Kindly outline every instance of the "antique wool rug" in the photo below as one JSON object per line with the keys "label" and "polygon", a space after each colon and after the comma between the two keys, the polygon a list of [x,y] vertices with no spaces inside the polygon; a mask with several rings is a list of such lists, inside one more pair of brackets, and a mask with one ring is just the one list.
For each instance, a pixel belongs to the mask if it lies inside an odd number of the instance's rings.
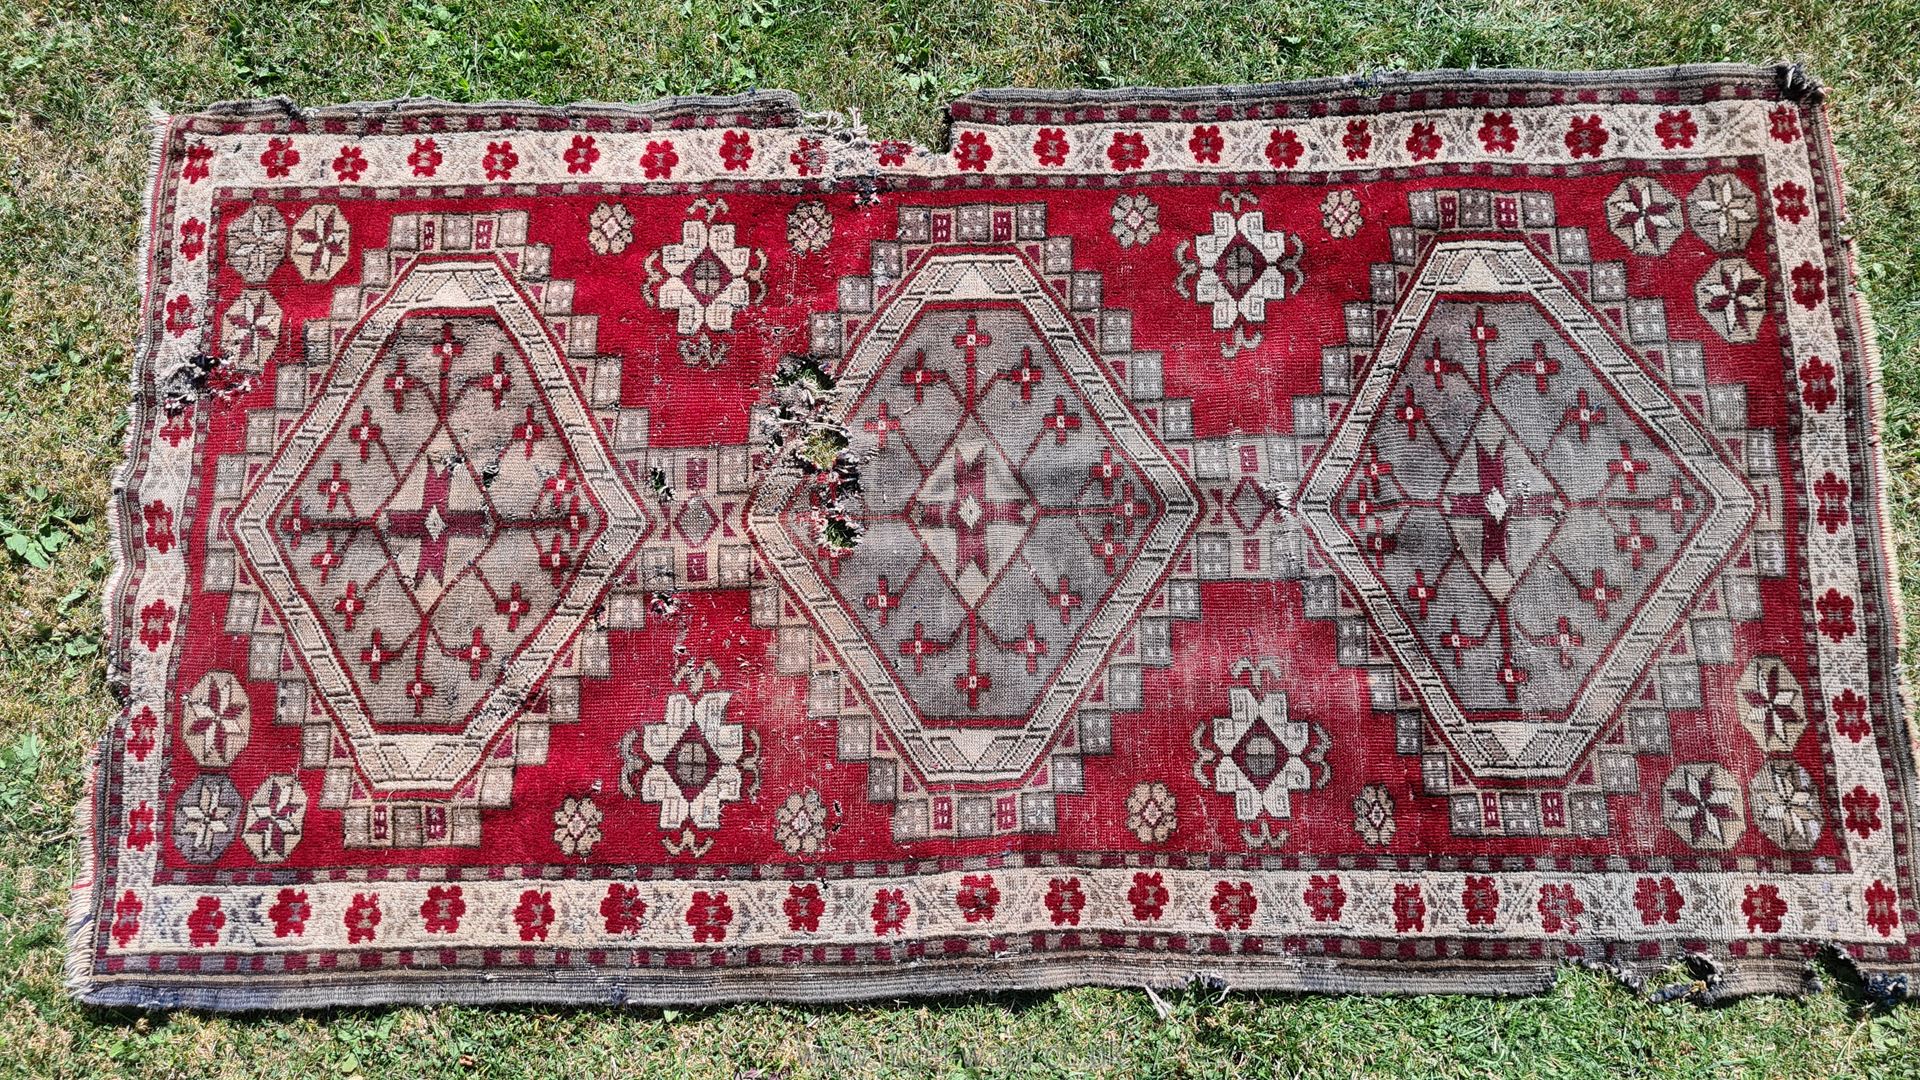
{"label": "antique wool rug", "polygon": [[112,673],[126,706],[99,749],[69,927],[71,988],[94,1003],[241,1008],[377,1002],[826,1000],[1081,983],[1496,993],[1541,988],[1569,961],[1637,977],[1692,955],[1725,993],[1796,989],[1814,955],[1835,948],[1869,971],[1914,971],[1913,750],[1901,711],[1873,339],[1852,275],[1837,168],[1818,86],[1796,69],[1716,66],[1595,74],[1460,72],[1225,89],[977,93],[955,102],[945,150],[810,120],[787,93],[570,107],[406,101],[303,110],[276,99],[164,118],[156,136],[128,457],[113,492]]}

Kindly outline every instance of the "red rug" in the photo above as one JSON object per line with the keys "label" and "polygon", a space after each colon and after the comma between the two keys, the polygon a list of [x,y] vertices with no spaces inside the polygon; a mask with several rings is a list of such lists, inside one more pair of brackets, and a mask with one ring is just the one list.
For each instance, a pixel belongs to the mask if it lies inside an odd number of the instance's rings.
{"label": "red rug", "polygon": [[1836,166],[1818,88],[1796,70],[1701,67],[1589,75],[1471,72],[1233,89],[976,93],[954,104],[948,150],[809,126],[785,93],[621,106],[238,103],[165,119],[156,144],[128,461],[114,489],[113,672],[127,706],[100,751],[70,929],[72,989],[92,1003],[244,1008],[394,1001],[835,999],[1087,983],[1168,985],[1198,975],[1243,988],[1498,992],[1543,987],[1570,960],[1637,977],[1694,953],[1717,994],[1798,988],[1815,953],[1834,946],[1869,970],[1914,970],[1913,753],[1899,704],[1873,337],[1853,287]]}

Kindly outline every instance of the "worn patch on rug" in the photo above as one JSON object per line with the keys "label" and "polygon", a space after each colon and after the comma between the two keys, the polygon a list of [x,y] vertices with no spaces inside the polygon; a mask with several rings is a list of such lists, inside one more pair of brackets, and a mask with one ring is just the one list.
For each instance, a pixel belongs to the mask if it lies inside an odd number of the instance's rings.
{"label": "worn patch on rug", "polygon": [[1702,957],[1718,993],[1796,989],[1815,954],[1834,947],[1868,970],[1913,970],[1912,747],[1901,711],[1873,337],[1852,278],[1836,164],[1818,87],[1795,69],[1713,66],[1596,74],[1461,72],[1227,89],[975,93],[955,103],[945,151],[812,122],[786,93],[615,106],[234,103],[162,120],[156,140],[128,455],[113,492],[112,673],[126,706],[99,750],[69,928],[71,988],[92,1003],[241,1008],[409,1001],[827,1000],[1085,983],[1493,993],[1543,987],[1569,961],[1639,978],[1683,956]]}

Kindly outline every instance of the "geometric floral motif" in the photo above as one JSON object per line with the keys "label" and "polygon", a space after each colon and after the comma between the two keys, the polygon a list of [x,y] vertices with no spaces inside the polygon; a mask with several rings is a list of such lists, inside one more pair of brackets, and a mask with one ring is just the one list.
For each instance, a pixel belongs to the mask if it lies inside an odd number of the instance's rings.
{"label": "geometric floral motif", "polygon": [[718,690],[701,691],[706,682],[719,674],[709,665],[683,672],[692,695],[676,693],[668,697],[664,719],[642,727],[622,740],[621,791],[646,803],[659,805],[659,827],[666,832],[685,826],[692,830],[711,831],[720,829],[722,808],[748,795],[744,777],[758,774],[758,737],[750,735],[740,723],[728,721],[726,714],[731,692]]}
{"label": "geometric floral motif", "polygon": [[766,263],[761,251],[735,245],[735,224],[714,222],[724,204],[706,208],[706,218],[690,217],[683,222],[680,242],[665,245],[649,256],[649,301],[677,313],[676,331],[686,337],[704,329],[720,332],[732,330],[736,314],[745,309],[761,288],[760,277]]}
{"label": "geometric floral motif", "polygon": [[1236,685],[1228,687],[1229,714],[1214,718],[1206,736],[1217,754],[1212,767],[1214,790],[1233,797],[1235,817],[1245,822],[1266,817],[1283,820],[1293,817],[1293,794],[1325,787],[1331,775],[1326,760],[1330,741],[1326,729],[1318,723],[1290,717],[1286,693],[1267,688],[1272,665],[1257,666],[1243,661],[1237,668],[1254,674],[1255,686]]}
{"label": "geometric floral motif", "polygon": [[1608,227],[1636,254],[1664,255],[1683,231],[1681,206],[1666,188],[1657,181],[1646,177],[1632,177],[1622,181],[1607,202]]}
{"label": "geometric floral motif", "polygon": [[1807,713],[1800,682],[1777,658],[1756,657],[1743,672],[1736,688],[1740,721],[1765,752],[1790,752],[1795,748],[1807,726]]}
{"label": "geometric floral motif", "polygon": [[285,861],[300,841],[307,807],[307,797],[296,775],[280,774],[269,777],[260,784],[249,801],[242,836],[255,858],[264,863]]}
{"label": "geometric floral motif", "polygon": [[1791,759],[1775,758],[1769,760],[1750,782],[1749,801],[1755,825],[1776,845],[1790,851],[1802,851],[1812,848],[1821,835],[1824,814],[1817,785],[1804,767]]}
{"label": "geometric floral motif", "polygon": [[1746,825],[1737,783],[1727,769],[1715,763],[1681,765],[1674,769],[1664,788],[1664,809],[1668,826],[1691,846],[1710,850],[1726,850],[1737,842]]}

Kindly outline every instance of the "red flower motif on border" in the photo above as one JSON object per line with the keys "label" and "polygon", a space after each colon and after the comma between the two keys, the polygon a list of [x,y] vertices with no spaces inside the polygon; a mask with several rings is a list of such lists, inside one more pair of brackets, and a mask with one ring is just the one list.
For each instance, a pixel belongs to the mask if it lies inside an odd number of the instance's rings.
{"label": "red flower motif on border", "polygon": [[1116,132],[1106,152],[1110,162],[1115,170],[1127,171],[1143,167],[1149,155],[1142,132]]}
{"label": "red flower motif on border", "polygon": [[729,902],[728,894],[723,891],[696,891],[692,897],[684,919],[693,929],[694,942],[723,941],[734,914]]}
{"label": "red flower motif on border", "polygon": [[1804,187],[1792,181],[1784,181],[1772,189],[1776,215],[1796,225],[1811,212],[1806,200],[1808,192]]}
{"label": "red flower motif on border", "polygon": [[1855,604],[1853,597],[1843,594],[1836,588],[1830,588],[1815,604],[1818,617],[1817,628],[1836,643],[1843,641],[1858,629],[1853,616]]}
{"label": "red flower motif on border", "polygon": [[1880,797],[1862,785],[1858,785],[1841,799],[1841,803],[1845,818],[1845,827],[1864,839],[1882,827],[1883,823],[1878,813],[1881,803]]}
{"label": "red flower motif on border", "polygon": [[163,598],[157,598],[140,610],[139,640],[152,652],[157,652],[161,646],[170,641],[173,635],[173,624],[177,611]]}
{"label": "red flower motif on border", "polygon": [[1196,125],[1188,142],[1188,147],[1196,162],[1206,164],[1218,164],[1224,147],[1224,140],[1221,136],[1218,125]]}
{"label": "red flower motif on border", "polygon": [[819,929],[819,920],[824,913],[825,902],[816,883],[792,884],[782,906],[787,917],[790,929],[795,931],[814,932]]}
{"label": "red flower motif on border", "polygon": [[1035,156],[1040,165],[1048,167],[1056,167],[1064,165],[1070,149],[1070,143],[1063,128],[1041,128],[1037,131],[1033,149]]}
{"label": "red flower motif on border", "polygon": [[1682,149],[1691,147],[1698,132],[1698,127],[1688,109],[1662,110],[1654,128],[1654,133],[1660,140],[1664,149]]}
{"label": "red flower motif on border", "polygon": [[956,898],[956,905],[968,923],[988,921],[993,918],[1000,898],[1000,894],[990,875],[968,875],[963,877]]}
{"label": "red flower motif on border", "polygon": [[1578,918],[1585,910],[1584,904],[1578,897],[1575,887],[1570,883],[1557,884],[1545,884],[1541,886],[1535,908],[1540,913],[1542,929],[1549,934],[1563,932],[1569,935],[1577,934],[1580,928]]}
{"label": "red flower motif on border", "polygon": [[728,171],[739,171],[749,169],[754,153],[750,133],[740,130],[731,130],[724,133],[719,153],[724,168]]}
{"label": "red flower motif on border", "polygon": [[1045,903],[1054,925],[1078,925],[1081,912],[1086,902],[1086,896],[1078,880],[1071,878],[1055,878],[1050,881]]}
{"label": "red flower motif on border", "polygon": [[407,163],[416,177],[429,178],[433,177],[444,160],[444,155],[433,138],[415,139],[413,147],[407,158]]}
{"label": "red flower motif on border", "polygon": [[364,894],[355,892],[342,919],[348,933],[349,944],[374,940],[377,928],[383,917],[379,902],[379,893]]}
{"label": "red flower motif on border", "polygon": [[546,940],[549,928],[555,917],[551,891],[529,889],[523,892],[514,911],[514,919],[519,928],[519,936],[522,941]]}
{"label": "red flower motif on border", "polygon": [[798,142],[797,148],[789,155],[789,162],[795,169],[798,175],[802,177],[819,174],[825,170],[827,158],[820,139],[801,138]]}
{"label": "red flower motif on border", "polygon": [[159,428],[158,434],[167,440],[169,445],[176,448],[193,433],[193,425],[190,417],[191,405],[183,408],[178,414],[171,417]]}
{"label": "red flower motif on border", "polygon": [[1850,687],[1832,700],[1832,707],[1837,717],[1835,724],[1837,730],[1857,744],[1872,730],[1867,715],[1867,704],[1864,698]]}
{"label": "red flower motif on border", "polygon": [[672,141],[668,140],[648,141],[638,161],[647,180],[669,179],[674,168],[680,161]]}
{"label": "red flower motif on border", "polygon": [[1369,155],[1373,140],[1369,121],[1365,119],[1348,120],[1342,142],[1348,161],[1365,160]]}
{"label": "red flower motif on border", "polygon": [[611,934],[630,934],[637,933],[648,907],[641,897],[638,886],[616,883],[610,883],[606,897],[602,898],[599,909],[606,931]]}
{"label": "red flower motif on border", "polygon": [[142,851],[157,838],[153,828],[155,813],[147,801],[142,800],[140,804],[129,811],[126,842],[127,846]]}
{"label": "red flower motif on border", "polygon": [[267,178],[271,179],[287,177],[293,168],[299,164],[301,157],[291,138],[283,137],[269,138],[267,147],[259,157],[259,161],[265,170]]}
{"label": "red flower motif on border", "polygon": [[136,760],[143,762],[156,744],[155,734],[158,727],[158,720],[150,706],[142,706],[141,711],[129,720],[126,735],[126,747]]}
{"label": "red flower motif on border", "polygon": [[461,885],[436,885],[429,888],[427,899],[422,902],[419,911],[428,933],[456,933],[466,908]]}
{"label": "red flower motif on border", "polygon": [[1476,133],[1486,151],[1490,153],[1510,153],[1517,147],[1518,131],[1513,121],[1511,112],[1494,113],[1490,111],[1483,114],[1482,122]]}
{"label": "red flower motif on border", "polygon": [[1162,873],[1137,872],[1134,876],[1133,883],[1128,892],[1128,898],[1135,919],[1141,921],[1158,920],[1163,915],[1165,905],[1169,899],[1169,892],[1164,886]]}
{"label": "red flower motif on border", "polygon": [[1777,887],[1770,884],[1745,887],[1744,897],[1741,906],[1749,932],[1779,933],[1782,927],[1782,919],[1789,909],[1785,900],[1779,896]]}
{"label": "red flower motif on border", "polygon": [[563,155],[569,174],[589,174],[601,156],[594,137],[590,135],[574,135],[570,146]]}
{"label": "red flower motif on border", "polygon": [[196,259],[205,249],[206,224],[197,218],[190,217],[180,225],[180,238],[179,251],[182,257],[188,261]]}
{"label": "red flower motif on border", "polygon": [[268,918],[273,923],[274,937],[303,936],[306,923],[311,915],[311,907],[307,892],[290,888],[282,888],[277,895],[276,902],[268,909]]}
{"label": "red flower motif on border", "polygon": [[1830,469],[1812,488],[1817,501],[1816,520],[1831,534],[1837,533],[1838,529],[1851,519],[1846,500],[1851,488]]}
{"label": "red flower motif on border", "polygon": [[173,513],[164,501],[156,499],[143,508],[144,531],[143,538],[147,547],[164,555],[176,542]]}
{"label": "red flower motif on border", "polygon": [[984,133],[976,131],[961,132],[953,151],[958,169],[965,171],[984,171],[987,163],[993,156],[993,151]]}
{"label": "red flower motif on border", "polygon": [[198,898],[194,911],[187,916],[186,923],[189,933],[189,942],[192,947],[206,947],[218,944],[221,932],[227,920],[218,898],[204,895]]}
{"label": "red flower motif on border", "polygon": [[1810,261],[1803,261],[1791,274],[1793,300],[1810,310],[1814,309],[1825,296],[1824,284],[1824,273],[1813,265]]}
{"label": "red flower motif on border", "polygon": [[1639,911],[1643,925],[1654,926],[1663,922],[1669,924],[1677,923],[1685,901],[1671,877],[1664,876],[1658,879],[1647,877],[1640,878],[1636,884],[1634,902]]}
{"label": "red flower motif on border", "polygon": [[1837,399],[1837,389],[1834,379],[1836,372],[1833,367],[1817,355],[1811,355],[1798,370],[1802,386],[1802,399],[1817,413],[1824,413]]}
{"label": "red flower motif on border", "polygon": [[1610,139],[1610,135],[1598,113],[1589,116],[1572,118],[1569,129],[1564,137],[1564,142],[1573,158],[1598,157]]}
{"label": "red flower motif on border", "polygon": [[331,163],[331,167],[338,181],[345,183],[357,183],[368,167],[368,163],[360,147],[348,145],[343,145]]}
{"label": "red flower motif on border", "polygon": [[1897,893],[1883,881],[1878,879],[1865,890],[1864,896],[1866,903],[1866,920],[1883,936],[1890,936],[1893,930],[1900,922]]}
{"label": "red flower motif on border", "polygon": [[1250,930],[1252,917],[1258,908],[1258,901],[1251,882],[1244,881],[1232,883],[1222,881],[1216,884],[1215,893],[1210,902],[1216,925],[1222,930]]}
{"label": "red flower motif on border", "polygon": [[186,147],[181,174],[183,180],[190,184],[197,183],[210,175],[210,162],[214,152],[204,141],[196,141]]}
{"label": "red flower motif on border", "polygon": [[175,337],[183,336],[196,325],[195,307],[191,299],[184,292],[169,300],[165,307],[165,328]]}
{"label": "red flower motif on border", "polygon": [[879,165],[885,167],[896,167],[904,165],[907,155],[912,149],[911,144],[901,140],[888,139],[875,143],[873,147]]}
{"label": "red flower motif on border", "polygon": [[1276,129],[1271,132],[1269,140],[1264,150],[1265,158],[1277,169],[1292,169],[1304,153],[1304,146],[1296,133],[1290,129]]}
{"label": "red flower motif on border", "polygon": [[1785,103],[1775,107],[1769,114],[1769,133],[1772,138],[1783,143],[1790,143],[1799,137],[1800,131],[1797,114],[1793,106]]}
{"label": "red flower motif on border", "polygon": [[1347,898],[1338,875],[1312,875],[1301,898],[1316,922],[1338,921]]}
{"label": "red flower motif on border", "polygon": [[911,909],[902,889],[877,889],[869,914],[874,924],[874,932],[878,936],[902,932]]}
{"label": "red flower motif on border", "polygon": [[114,907],[114,918],[110,928],[112,935],[118,944],[124,949],[137,934],[141,923],[139,917],[145,906],[131,889],[125,891]]}
{"label": "red flower motif on border", "polygon": [[1430,160],[1437,156],[1443,144],[1443,139],[1437,132],[1435,124],[1430,122],[1417,122],[1412,125],[1411,132],[1406,141],[1406,148],[1414,161]]}
{"label": "red flower motif on border", "polygon": [[481,163],[488,180],[502,181],[511,179],[512,173],[519,163],[519,158],[510,140],[499,142],[489,142]]}
{"label": "red flower motif on border", "polygon": [[1392,908],[1395,918],[1395,931],[1402,933],[1424,929],[1424,919],[1426,908],[1422,887],[1417,884],[1396,884]]}
{"label": "red flower motif on border", "polygon": [[1499,896],[1497,887],[1491,876],[1467,876],[1465,880],[1461,898],[1466,920],[1469,925],[1492,925],[1496,920]]}

